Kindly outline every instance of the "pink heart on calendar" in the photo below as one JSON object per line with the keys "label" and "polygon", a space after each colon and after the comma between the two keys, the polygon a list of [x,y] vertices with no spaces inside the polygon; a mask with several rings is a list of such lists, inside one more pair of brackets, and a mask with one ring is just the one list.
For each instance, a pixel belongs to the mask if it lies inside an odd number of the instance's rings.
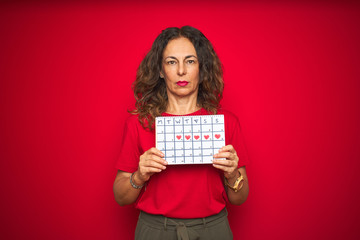
{"label": "pink heart on calendar", "polygon": [[199,135],[195,135],[194,137],[197,141],[199,139]]}
{"label": "pink heart on calendar", "polygon": [[221,135],[219,134],[215,134],[215,136],[218,140],[219,139]]}
{"label": "pink heart on calendar", "polygon": [[176,137],[179,141],[181,139],[181,135],[177,135]]}
{"label": "pink heart on calendar", "polygon": [[209,135],[204,135],[204,138],[207,139],[209,138]]}
{"label": "pink heart on calendar", "polygon": [[191,137],[190,135],[185,135],[185,137],[188,141]]}

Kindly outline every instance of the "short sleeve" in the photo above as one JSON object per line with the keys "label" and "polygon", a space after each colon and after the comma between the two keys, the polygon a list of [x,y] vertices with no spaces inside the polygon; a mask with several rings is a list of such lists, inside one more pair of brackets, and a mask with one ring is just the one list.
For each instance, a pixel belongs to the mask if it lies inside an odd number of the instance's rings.
{"label": "short sleeve", "polygon": [[246,166],[249,162],[248,155],[244,139],[239,121],[237,117],[231,113],[227,112],[229,113],[223,115],[225,115],[225,119],[226,139],[226,145],[231,144],[234,148],[239,158],[238,167]]}
{"label": "short sleeve", "polygon": [[140,154],[138,140],[138,121],[136,116],[131,116],[126,120],[123,133],[122,140],[120,147],[120,153],[115,166],[119,170],[127,172],[133,172],[137,170],[139,161]]}

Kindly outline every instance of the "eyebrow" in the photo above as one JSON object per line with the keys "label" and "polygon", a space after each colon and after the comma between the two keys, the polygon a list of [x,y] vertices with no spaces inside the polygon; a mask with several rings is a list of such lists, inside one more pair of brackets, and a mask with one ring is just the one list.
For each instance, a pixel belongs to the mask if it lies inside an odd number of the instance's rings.
{"label": "eyebrow", "polygon": [[[184,58],[187,59],[193,57],[197,59],[198,58],[194,55],[189,55]],[[177,58],[173,56],[169,56],[165,58],[165,59],[169,58],[178,60],[177,59]]]}

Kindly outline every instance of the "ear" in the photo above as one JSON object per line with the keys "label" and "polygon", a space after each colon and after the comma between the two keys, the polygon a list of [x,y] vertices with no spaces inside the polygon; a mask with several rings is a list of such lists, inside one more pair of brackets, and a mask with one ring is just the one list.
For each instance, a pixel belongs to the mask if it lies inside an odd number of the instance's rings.
{"label": "ear", "polygon": [[161,70],[160,72],[160,78],[164,78],[164,76]]}

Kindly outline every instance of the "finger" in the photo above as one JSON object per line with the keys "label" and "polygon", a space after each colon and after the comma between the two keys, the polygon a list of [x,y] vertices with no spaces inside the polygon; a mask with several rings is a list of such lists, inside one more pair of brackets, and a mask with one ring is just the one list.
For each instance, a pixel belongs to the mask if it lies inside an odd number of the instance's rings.
{"label": "finger", "polygon": [[147,161],[141,166],[145,167],[149,167],[156,168],[164,170],[166,169],[166,166],[157,162],[153,161]]}
{"label": "finger", "polygon": [[225,146],[220,149],[219,148],[219,152],[227,152],[228,151],[232,153],[236,153],[236,152],[233,146],[231,145],[227,145]]}
{"label": "finger", "polygon": [[144,162],[146,163],[139,164],[139,166],[138,168],[141,174],[145,174],[148,175],[150,173],[155,173],[160,172],[166,169],[166,166],[159,164],[155,162]]}
{"label": "finger", "polygon": [[144,169],[144,173],[149,174],[154,173],[158,173],[164,170],[158,168],[152,167],[148,167]]}
{"label": "finger", "polygon": [[165,156],[164,153],[157,149],[157,148],[154,147],[150,149],[146,152],[149,153],[156,155],[160,157],[164,157]]}
{"label": "finger", "polygon": [[167,161],[165,159],[158,156],[154,154],[150,153],[146,154],[145,154],[141,156],[140,157],[140,163],[143,163],[149,161],[154,161],[158,163],[163,165],[167,165]]}
{"label": "finger", "polygon": [[146,158],[138,164],[144,167],[155,167],[161,169],[166,169],[166,167],[165,165],[167,164],[165,160],[154,155],[153,154],[150,158]]}
{"label": "finger", "polygon": [[219,158],[234,159],[235,157],[235,155],[233,153],[229,152],[221,152],[216,154],[215,153],[214,158]]}
{"label": "finger", "polygon": [[234,168],[229,167],[217,164],[213,164],[214,167],[221,170],[226,173],[230,173],[234,171]]}
{"label": "finger", "polygon": [[236,161],[222,160],[218,159],[214,159],[213,162],[213,163],[217,165],[221,165],[227,167],[233,167],[237,166],[237,165]]}
{"label": "finger", "polygon": [[151,155],[145,159],[147,159],[147,161],[153,161],[163,165],[167,165],[167,161],[163,158],[159,157],[156,155]]}

